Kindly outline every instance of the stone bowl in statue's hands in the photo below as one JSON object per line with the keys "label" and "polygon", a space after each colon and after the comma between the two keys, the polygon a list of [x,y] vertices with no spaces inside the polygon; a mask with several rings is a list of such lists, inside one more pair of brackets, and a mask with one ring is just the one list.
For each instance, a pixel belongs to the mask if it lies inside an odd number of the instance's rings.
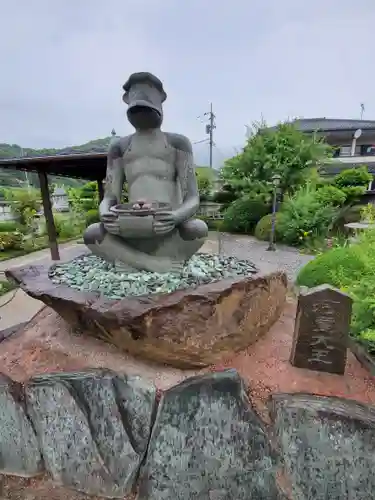
{"label": "stone bowl in statue's hands", "polygon": [[113,206],[110,210],[119,217],[124,216],[133,215],[138,217],[141,216],[153,215],[160,211],[164,211],[172,209],[170,205],[166,203],[152,202],[138,201],[140,202],[120,204]]}
{"label": "stone bowl in statue's hands", "polygon": [[[120,228],[120,236],[124,238],[142,238],[140,239],[156,237],[153,229],[154,221],[154,216],[160,211],[170,210],[170,205],[165,203],[159,203],[155,202],[151,203],[141,203],[140,204],[136,203],[130,203],[115,205],[109,210],[117,216],[117,218]],[[138,205],[140,208],[134,208],[134,205]]]}

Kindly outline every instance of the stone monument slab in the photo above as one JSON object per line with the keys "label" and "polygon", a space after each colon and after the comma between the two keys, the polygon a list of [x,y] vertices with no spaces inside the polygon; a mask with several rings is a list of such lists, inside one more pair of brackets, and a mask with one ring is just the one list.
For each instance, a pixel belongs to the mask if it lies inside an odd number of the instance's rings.
{"label": "stone monument slab", "polygon": [[296,367],[337,374],[343,374],[345,370],[352,305],[352,299],[346,294],[328,285],[322,285],[311,289],[302,289],[299,296],[296,315],[294,335],[290,360],[291,364]]}
{"label": "stone monument slab", "polygon": [[375,476],[373,472],[375,467],[375,408],[354,401],[333,397],[321,397],[308,394],[277,394],[272,396],[270,405],[273,424],[273,432],[278,449],[283,459],[284,468],[292,487],[292,500],[324,499],[335,500],[369,500],[375,498]]}

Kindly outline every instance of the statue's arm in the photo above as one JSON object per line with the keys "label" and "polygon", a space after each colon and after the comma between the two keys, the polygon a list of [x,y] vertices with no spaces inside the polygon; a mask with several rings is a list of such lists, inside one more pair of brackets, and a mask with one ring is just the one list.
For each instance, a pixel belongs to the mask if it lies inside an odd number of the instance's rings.
{"label": "statue's arm", "polygon": [[107,164],[104,196],[102,201],[99,206],[100,215],[108,212],[111,207],[121,202],[122,189],[125,179],[122,156],[123,152],[122,144],[120,139],[112,142],[109,148],[107,156]]}
{"label": "statue's arm", "polygon": [[176,222],[179,224],[191,218],[198,210],[200,201],[194,163],[192,146],[190,140],[185,136],[177,134],[167,134],[171,145],[176,149],[176,168],[178,181],[180,182],[182,192],[183,202],[181,206],[175,211]]}

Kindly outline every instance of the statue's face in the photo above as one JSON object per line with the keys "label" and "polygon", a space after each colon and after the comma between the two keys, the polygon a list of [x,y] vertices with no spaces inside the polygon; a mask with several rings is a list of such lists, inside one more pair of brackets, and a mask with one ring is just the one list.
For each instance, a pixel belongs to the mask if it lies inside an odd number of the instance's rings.
{"label": "statue's face", "polygon": [[162,104],[164,96],[155,86],[149,83],[140,82],[131,86],[125,94],[123,99],[128,105],[127,115],[130,122],[136,129],[151,129],[160,127],[162,122],[163,117]]}
{"label": "statue's face", "polygon": [[130,123],[134,126],[135,129],[143,130],[147,129],[151,129],[160,127],[162,121],[162,117],[160,113],[156,110],[146,106],[136,105],[128,109],[127,115]]}

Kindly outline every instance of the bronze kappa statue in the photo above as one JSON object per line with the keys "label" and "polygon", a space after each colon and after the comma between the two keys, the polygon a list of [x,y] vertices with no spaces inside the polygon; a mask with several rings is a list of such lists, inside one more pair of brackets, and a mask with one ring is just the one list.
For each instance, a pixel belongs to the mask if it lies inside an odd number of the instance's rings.
{"label": "bronze kappa statue", "polygon": [[[199,196],[191,143],[188,138],[179,134],[164,132],[161,129],[163,114],[162,104],[167,97],[161,81],[149,72],[133,73],[123,87],[125,92],[123,99],[128,106],[127,114],[129,122],[135,127],[135,134],[113,140],[109,146],[104,197],[99,207],[100,218],[101,222],[88,227],[84,234],[84,242],[93,253],[109,261],[114,262],[123,270],[142,270],[162,273],[180,270],[184,264],[203,244],[208,232],[207,226],[204,221],[193,218],[199,207]],[[120,204],[124,182],[128,184],[129,203]]]}

